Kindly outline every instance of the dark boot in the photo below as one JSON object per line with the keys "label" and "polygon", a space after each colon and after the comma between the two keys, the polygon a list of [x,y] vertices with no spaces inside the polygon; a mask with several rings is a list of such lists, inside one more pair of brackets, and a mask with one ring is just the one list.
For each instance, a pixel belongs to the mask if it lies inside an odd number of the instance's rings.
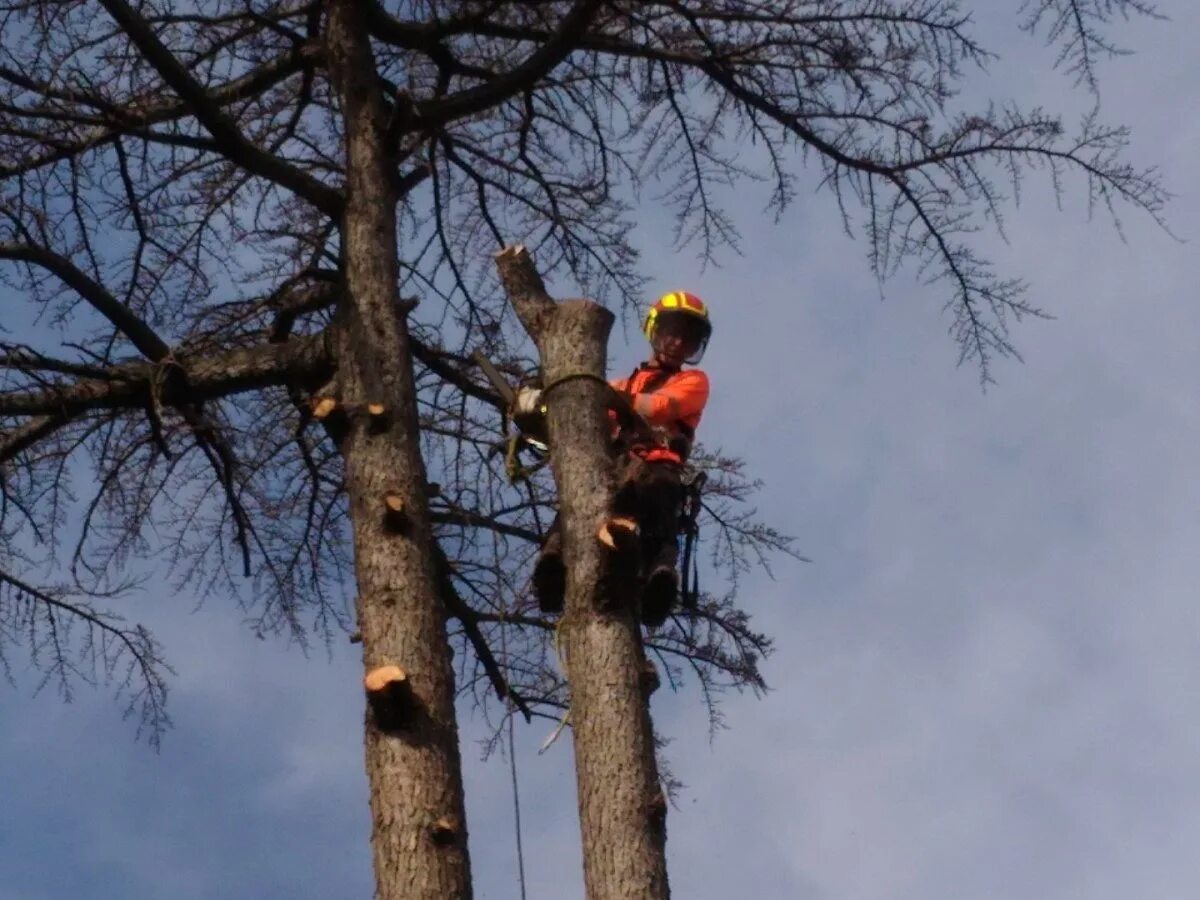
{"label": "dark boot", "polygon": [[562,556],[561,532],[553,529],[546,539],[533,572],[532,585],[540,610],[544,613],[561,613],[564,607],[566,583],[566,571]]}
{"label": "dark boot", "polygon": [[680,577],[677,569],[678,545],[673,533],[670,537],[651,538],[644,547],[646,558],[644,570],[646,574],[642,590],[641,615],[643,623],[652,627],[660,626],[678,605],[680,593]]}
{"label": "dark boot", "polygon": [[678,602],[679,590],[679,575],[673,566],[658,565],[654,568],[647,578],[642,591],[641,604],[641,617],[643,624],[653,628],[663,624]]}

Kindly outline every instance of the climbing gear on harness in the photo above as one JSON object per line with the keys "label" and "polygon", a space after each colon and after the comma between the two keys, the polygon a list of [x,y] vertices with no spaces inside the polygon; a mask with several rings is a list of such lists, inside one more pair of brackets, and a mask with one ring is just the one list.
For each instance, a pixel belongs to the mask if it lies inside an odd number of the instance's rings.
{"label": "climbing gear on harness", "polygon": [[698,551],[699,533],[699,516],[703,505],[702,494],[708,477],[706,472],[694,470],[683,482],[684,494],[680,520],[680,531],[684,536],[684,545],[680,569],[682,576],[681,604],[685,610],[696,610],[699,597]]}
{"label": "climbing gear on harness", "polygon": [[[662,402],[656,398],[664,391],[668,410],[680,410],[696,404],[690,399],[697,393],[697,386],[707,397],[707,381],[704,375],[696,370],[686,373],[650,364],[641,364],[633,370],[629,377],[618,383],[621,394],[635,411],[641,413],[640,407]],[[680,416],[666,422],[659,416],[650,430],[649,441],[642,435],[623,435],[628,450],[635,450],[648,461],[662,461],[683,463],[689,455],[695,435],[694,422],[699,422],[699,413],[686,417]]]}

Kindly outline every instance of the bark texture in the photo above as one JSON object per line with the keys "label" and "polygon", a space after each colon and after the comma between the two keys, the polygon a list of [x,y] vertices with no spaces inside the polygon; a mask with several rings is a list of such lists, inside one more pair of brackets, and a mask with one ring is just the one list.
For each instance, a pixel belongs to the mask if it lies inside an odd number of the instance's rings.
{"label": "bark texture", "polygon": [[603,384],[607,339],[614,317],[590,300],[551,301],[525,249],[515,246],[495,257],[510,301],[538,347],[546,385],[553,385],[547,398],[551,459],[559,498],[567,578],[564,614],[559,628],[571,694],[570,713],[573,732],[586,887],[589,900],[661,900],[670,896],[665,861],[665,806],[656,766],[652,725],[640,678],[646,664],[633,595],[613,596],[622,590],[622,579],[613,578],[611,554],[596,538],[597,529],[610,515],[615,489],[614,461],[608,449],[611,435],[606,410],[607,387]]}
{"label": "bark texture", "polygon": [[[353,529],[358,593],[357,610],[366,670],[395,665],[405,671],[414,706],[413,717],[398,728],[367,714],[365,746],[373,820],[372,844],[378,899],[387,900],[440,900],[471,897],[460,759],[454,708],[454,680],[435,566],[423,460],[420,454],[416,399],[408,331],[398,292],[395,211],[397,197],[384,141],[387,122],[370,47],[355,0],[335,0],[329,6],[327,45],[330,64],[343,106],[347,146],[347,199],[341,236],[348,285],[337,315],[339,400],[349,410],[366,410],[370,404],[381,404],[390,411],[385,428],[372,427],[369,415],[351,415],[341,441]],[[397,497],[405,513],[401,524],[388,515],[385,497]]]}
{"label": "bark texture", "polygon": [[154,389],[162,391],[161,402],[166,405],[200,401],[279,384],[311,381],[331,372],[335,364],[335,356],[328,335],[322,333],[262,347],[232,349],[224,352],[192,355],[181,353],[172,358],[181,379],[165,379],[161,364],[139,361],[113,365],[107,368],[104,379],[82,378],[66,386],[33,391],[9,393],[0,398],[0,415],[76,414],[95,409],[122,409],[143,407]]}

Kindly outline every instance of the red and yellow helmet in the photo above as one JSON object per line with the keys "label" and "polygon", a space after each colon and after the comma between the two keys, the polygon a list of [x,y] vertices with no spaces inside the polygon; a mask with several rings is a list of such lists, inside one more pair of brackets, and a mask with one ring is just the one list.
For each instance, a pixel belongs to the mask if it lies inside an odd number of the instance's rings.
{"label": "red and yellow helmet", "polygon": [[643,328],[644,333],[653,348],[660,325],[666,322],[676,323],[684,329],[687,337],[695,343],[696,349],[684,360],[689,364],[696,364],[702,358],[712,332],[712,326],[707,307],[700,297],[685,291],[675,291],[663,295],[652,305],[646,317]]}

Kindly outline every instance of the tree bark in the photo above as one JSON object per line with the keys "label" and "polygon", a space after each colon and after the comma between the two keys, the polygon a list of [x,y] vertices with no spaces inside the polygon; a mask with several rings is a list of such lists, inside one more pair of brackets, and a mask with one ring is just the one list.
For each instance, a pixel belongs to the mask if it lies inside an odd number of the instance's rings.
{"label": "tree bark", "polygon": [[[397,197],[392,166],[384,140],[388,115],[380,95],[372,51],[355,0],[332,0],[328,7],[327,44],[330,68],[340,97],[346,132],[347,201],[340,234],[348,289],[337,311],[339,403],[349,412],[340,441],[353,528],[358,595],[357,610],[366,671],[395,665],[405,672],[412,714],[383,720],[372,710],[367,712],[365,748],[373,824],[372,844],[378,899],[389,900],[441,900],[472,896],[451,661],[433,554],[433,537],[426,497],[426,474],[420,451],[416,398],[408,330],[399,296],[395,212]],[[382,404],[388,414],[382,429],[365,412],[371,404]],[[393,507],[402,508],[402,522]]]}
{"label": "tree bark", "polygon": [[[555,385],[547,397],[550,453],[559,500],[567,578],[564,613],[559,628],[571,694],[570,712],[574,743],[586,887],[589,900],[664,900],[670,895],[665,862],[665,801],[657,773],[652,725],[640,678],[645,662],[636,604],[631,596],[619,596],[621,580],[613,577],[611,553],[597,540],[597,528],[609,518],[615,489],[614,461],[610,453],[611,431],[606,412],[607,387],[603,383],[607,339],[614,316],[590,300],[551,301],[525,249],[517,246],[500,252],[496,258],[509,299],[538,347],[546,385]],[[587,377],[559,380],[585,372]]]}

